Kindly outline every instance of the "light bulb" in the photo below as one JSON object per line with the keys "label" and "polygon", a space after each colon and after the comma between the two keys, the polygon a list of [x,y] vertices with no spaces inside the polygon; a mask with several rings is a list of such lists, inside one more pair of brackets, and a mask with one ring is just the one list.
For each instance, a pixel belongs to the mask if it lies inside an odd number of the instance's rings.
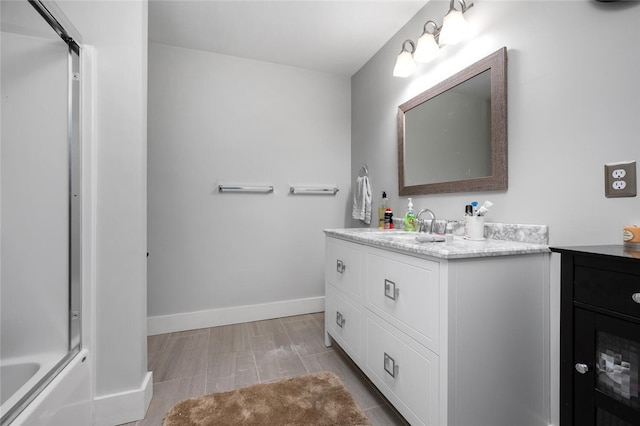
{"label": "light bulb", "polygon": [[412,74],[417,70],[417,66],[412,56],[411,51],[403,50],[398,56],[393,72],[394,77],[407,77]]}
{"label": "light bulb", "polygon": [[414,59],[416,62],[425,63],[429,62],[439,55],[440,50],[438,45],[433,34],[428,32],[424,32],[422,36],[418,40],[416,49],[414,53]]}
{"label": "light bulb", "polygon": [[461,41],[468,31],[467,23],[463,16],[463,12],[453,9],[452,8],[444,18],[442,28],[439,39],[443,45],[453,45]]}

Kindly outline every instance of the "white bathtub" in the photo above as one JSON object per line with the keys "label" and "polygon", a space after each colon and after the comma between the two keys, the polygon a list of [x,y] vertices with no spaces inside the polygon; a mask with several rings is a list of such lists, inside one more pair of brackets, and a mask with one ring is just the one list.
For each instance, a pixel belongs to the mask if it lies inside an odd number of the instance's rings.
{"label": "white bathtub", "polygon": [[61,358],[60,354],[43,354],[26,357],[6,359],[1,360],[0,367],[0,413],[4,414],[24,397],[56,364]]}
{"label": "white bathtub", "polygon": [[[91,415],[90,376],[87,358],[87,350],[82,350],[59,373],[29,404],[15,419],[11,424],[12,426],[57,424],[91,424]],[[36,384],[60,361],[60,356],[44,355],[36,359],[19,359],[3,360],[0,368],[1,396],[0,414],[3,415],[33,389]],[[57,422],[63,418],[69,419],[72,423]]]}
{"label": "white bathtub", "polygon": [[[33,362],[25,362],[21,363],[15,363],[3,365],[0,365],[0,407],[4,405],[5,401],[15,394],[37,373],[40,368],[40,364]],[[2,410],[2,412],[5,412],[4,406]]]}

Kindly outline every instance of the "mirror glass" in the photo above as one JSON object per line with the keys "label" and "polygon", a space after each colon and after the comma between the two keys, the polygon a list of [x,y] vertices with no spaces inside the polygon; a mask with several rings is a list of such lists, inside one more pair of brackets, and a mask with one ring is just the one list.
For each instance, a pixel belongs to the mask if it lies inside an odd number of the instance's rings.
{"label": "mirror glass", "polygon": [[506,77],[506,48],[502,48],[441,83],[417,96],[400,106],[398,112],[399,186],[399,195],[404,195],[491,190],[507,189]]}

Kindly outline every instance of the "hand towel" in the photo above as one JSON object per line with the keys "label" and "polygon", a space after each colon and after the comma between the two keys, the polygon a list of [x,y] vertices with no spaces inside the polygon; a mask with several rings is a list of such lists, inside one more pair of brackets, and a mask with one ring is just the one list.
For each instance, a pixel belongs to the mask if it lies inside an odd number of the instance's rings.
{"label": "hand towel", "polygon": [[371,224],[371,205],[372,199],[371,194],[371,190],[368,175],[357,177],[356,186],[354,192],[353,202],[352,217],[362,221],[366,224]]}

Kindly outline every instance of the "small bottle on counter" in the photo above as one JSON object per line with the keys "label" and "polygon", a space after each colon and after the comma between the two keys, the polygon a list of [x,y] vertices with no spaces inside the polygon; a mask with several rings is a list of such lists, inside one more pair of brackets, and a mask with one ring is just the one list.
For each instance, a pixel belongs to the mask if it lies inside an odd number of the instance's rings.
{"label": "small bottle on counter", "polygon": [[390,207],[387,207],[385,211],[384,218],[384,229],[393,229],[393,215],[392,211]]}
{"label": "small bottle on counter", "polygon": [[453,225],[451,222],[447,222],[445,230],[445,242],[448,243],[452,243],[453,241]]}
{"label": "small bottle on counter", "polygon": [[382,191],[382,198],[379,206],[378,209],[379,229],[385,229],[385,216],[386,210],[388,206],[387,201],[387,197],[386,192]]}

